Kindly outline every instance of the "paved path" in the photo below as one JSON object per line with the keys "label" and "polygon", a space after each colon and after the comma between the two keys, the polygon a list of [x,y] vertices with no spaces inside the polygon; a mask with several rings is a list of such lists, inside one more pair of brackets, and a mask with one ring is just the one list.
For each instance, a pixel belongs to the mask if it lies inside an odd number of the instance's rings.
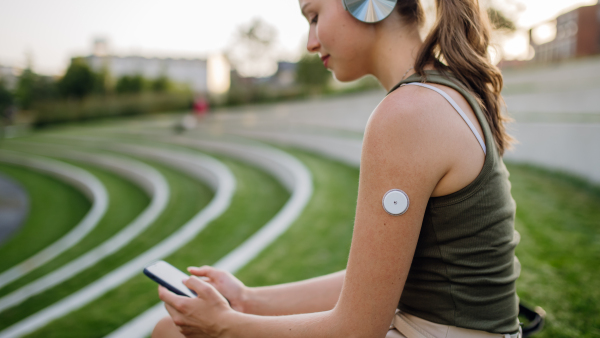
{"label": "paved path", "polygon": [[35,255],[0,274],[0,288],[48,262],[81,241],[87,234],[93,230],[104,215],[108,207],[109,198],[106,190],[102,183],[94,176],[83,169],[58,161],[0,149],[0,161],[28,167],[56,177],[71,184],[80,190],[91,200],[92,206],[90,210],[86,215],[71,231]]}
{"label": "paved path", "polygon": [[[234,273],[253,259],[265,248],[274,241],[284,232],[288,229],[301,213],[312,195],[312,178],[310,172],[303,164],[293,157],[279,150],[264,146],[246,145],[218,142],[214,141],[180,138],[174,138],[171,142],[226,154],[254,164],[259,165],[276,177],[291,191],[291,197],[282,209],[266,224],[258,231],[238,247],[217,262],[214,266]],[[163,303],[159,303],[143,313],[108,336],[112,338],[142,338],[148,336],[159,319],[167,315]]]}
{"label": "paved path", "polygon": [[209,204],[175,232],[161,242],[137,257],[84,288],[70,295],[58,302],[16,323],[0,332],[0,338],[24,336],[73,311],[80,308],[137,275],[148,265],[171,254],[191,240],[213,220],[221,215],[229,206],[235,190],[235,178],[228,168],[218,161],[208,156],[168,150],[160,150],[146,147],[119,145],[118,150],[136,155],[154,159],[186,172],[216,188],[215,195]]}
{"label": "paved path", "polygon": [[[600,112],[600,57],[567,63],[505,72],[506,91],[504,95],[509,113],[516,117],[516,122],[508,125],[509,130],[518,140],[513,149],[505,154],[505,160],[529,163],[570,172],[596,182],[600,182]],[[199,127],[201,132],[215,135],[233,133],[284,144],[293,144],[351,164],[357,162],[356,152],[370,114],[385,95],[384,91],[373,91],[356,94],[299,102],[239,108],[210,115]]]}
{"label": "paved path", "polygon": [[20,226],[22,226],[29,211],[29,200],[28,195],[24,188],[17,182],[6,176],[0,174],[0,246],[16,233]]}
{"label": "paved path", "polygon": [[66,158],[89,163],[112,171],[139,184],[149,194],[151,201],[144,211],[120,231],[96,247],[52,272],[25,285],[0,299],[0,312],[17,305],[29,298],[53,287],[73,277],[82,271],[93,266],[103,259],[115,253],[125,246],[141,233],[156,220],[166,207],[169,199],[169,187],[165,178],[156,170],[149,166],[138,161],[111,156],[70,151],[61,151],[55,147],[45,145],[37,148],[49,156]]}

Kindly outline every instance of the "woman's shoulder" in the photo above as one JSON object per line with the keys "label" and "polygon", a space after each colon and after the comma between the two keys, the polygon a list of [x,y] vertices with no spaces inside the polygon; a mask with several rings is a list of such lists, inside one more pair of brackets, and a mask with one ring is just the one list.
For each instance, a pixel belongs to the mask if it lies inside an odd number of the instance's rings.
{"label": "woman's shoulder", "polygon": [[439,112],[449,107],[442,106],[441,96],[436,92],[416,86],[402,86],[385,96],[372,113],[367,124],[366,131],[366,137],[370,131],[378,133],[390,133],[390,136],[397,136],[402,138],[427,139],[444,129],[444,120]]}
{"label": "woman's shoulder", "polygon": [[403,86],[385,97],[373,111],[366,126],[363,147],[363,158],[368,159],[376,159],[380,162],[384,162],[393,166],[406,166],[410,163],[422,168],[424,167],[435,168],[436,173],[432,175],[439,179],[446,173],[449,168],[448,156],[444,155],[443,139],[444,127],[432,112],[436,110],[436,104],[429,93],[407,86]]}

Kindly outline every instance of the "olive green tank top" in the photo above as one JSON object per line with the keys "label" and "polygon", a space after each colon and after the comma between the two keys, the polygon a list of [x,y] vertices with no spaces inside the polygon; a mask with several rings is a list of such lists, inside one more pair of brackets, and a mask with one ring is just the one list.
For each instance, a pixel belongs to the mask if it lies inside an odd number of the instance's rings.
{"label": "olive green tank top", "polygon": [[516,206],[510,192],[509,174],[495,145],[492,133],[480,106],[474,97],[449,73],[447,78],[436,71],[426,71],[426,80],[415,74],[396,85],[390,93],[403,84],[413,82],[424,82],[440,84],[454,89],[463,95],[475,113],[483,131],[483,138],[487,147],[483,168],[475,180],[461,190],[448,195],[430,198],[427,205],[415,253],[398,309],[435,323],[485,331],[495,333],[510,333],[518,331],[518,298],[516,293],[515,282],[520,273],[520,265],[513,252],[519,241],[519,236],[514,229],[514,221]]}

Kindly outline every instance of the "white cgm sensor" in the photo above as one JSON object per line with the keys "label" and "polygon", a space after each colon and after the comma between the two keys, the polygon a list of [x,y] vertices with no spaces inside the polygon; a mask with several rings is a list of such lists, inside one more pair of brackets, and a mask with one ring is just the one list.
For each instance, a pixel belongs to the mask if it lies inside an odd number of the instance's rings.
{"label": "white cgm sensor", "polygon": [[407,210],[409,206],[409,200],[408,196],[404,191],[397,189],[392,189],[387,192],[384,196],[382,202],[383,207],[386,212],[391,215],[396,216],[404,214]]}

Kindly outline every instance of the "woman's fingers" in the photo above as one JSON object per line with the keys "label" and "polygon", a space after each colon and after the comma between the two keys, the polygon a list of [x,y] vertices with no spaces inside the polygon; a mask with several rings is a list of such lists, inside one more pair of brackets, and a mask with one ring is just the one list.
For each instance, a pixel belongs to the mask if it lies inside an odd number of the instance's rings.
{"label": "woman's fingers", "polygon": [[180,313],[186,314],[188,311],[189,306],[188,301],[191,299],[188,297],[176,295],[176,294],[161,286],[159,286],[159,297],[163,302],[176,310]]}
{"label": "woman's fingers", "polygon": [[210,266],[206,265],[205,266],[199,267],[188,267],[188,271],[192,274],[198,276],[205,276],[213,279],[216,278],[216,274],[218,273],[218,270]]}
{"label": "woman's fingers", "polygon": [[179,327],[188,325],[188,322],[186,321],[186,317],[181,314],[177,309],[165,302],[165,307],[167,311],[172,319],[174,324]]}
{"label": "woman's fingers", "polygon": [[197,296],[203,298],[207,298],[205,297],[210,295],[217,292],[208,282],[204,281],[197,277],[193,276],[182,282],[190,289],[196,292]]}
{"label": "woman's fingers", "polygon": [[164,301],[165,307],[172,319],[174,324],[179,327],[180,332],[187,336],[200,337],[211,337],[216,336],[210,332],[220,332],[220,329],[215,331],[215,327],[218,327],[217,319],[223,311],[233,311],[227,305],[226,301],[213,286],[197,277],[193,276],[183,280],[184,285],[197,293],[198,297],[191,298],[174,294],[167,289],[161,286],[159,288],[159,298]]}
{"label": "woman's fingers", "polygon": [[178,296],[164,287],[159,285],[158,287],[158,291],[159,297],[162,301],[166,303],[173,304],[176,300]]}

